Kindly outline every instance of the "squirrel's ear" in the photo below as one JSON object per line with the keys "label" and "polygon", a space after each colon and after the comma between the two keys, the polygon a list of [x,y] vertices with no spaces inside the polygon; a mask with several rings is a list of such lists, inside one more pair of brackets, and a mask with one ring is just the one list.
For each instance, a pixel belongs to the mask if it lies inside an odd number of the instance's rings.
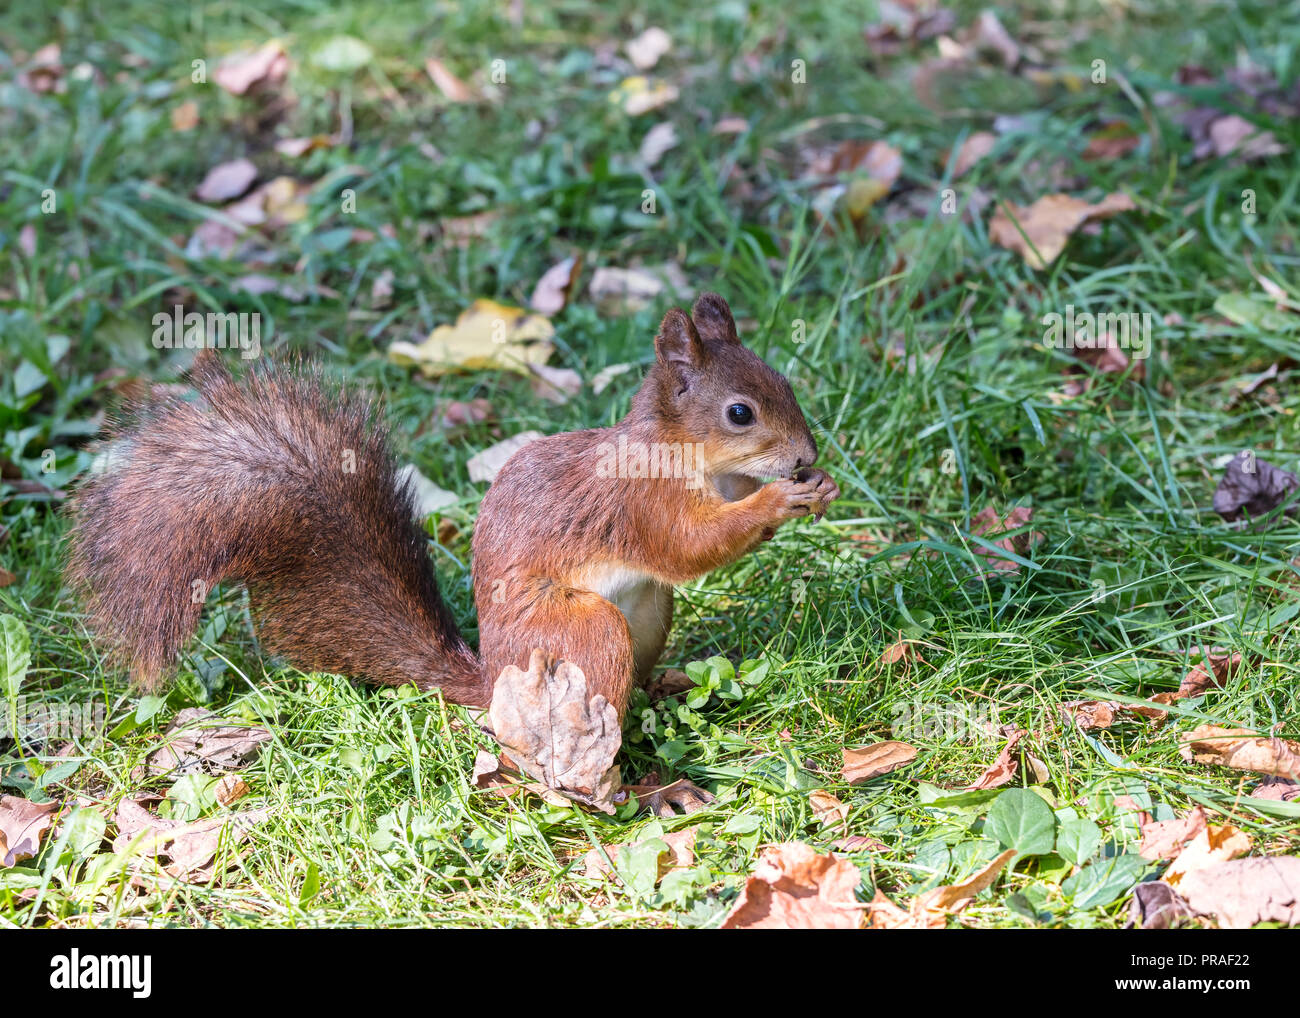
{"label": "squirrel's ear", "polygon": [[737,333],[733,316],[727,302],[717,293],[703,293],[696,301],[692,310],[692,318],[701,338],[707,342],[730,343],[739,344],[740,340]]}
{"label": "squirrel's ear", "polygon": [[679,308],[671,308],[663,318],[655,343],[656,354],[659,361],[665,365],[674,362],[693,367],[701,367],[705,358],[704,348],[697,330],[690,317]]}

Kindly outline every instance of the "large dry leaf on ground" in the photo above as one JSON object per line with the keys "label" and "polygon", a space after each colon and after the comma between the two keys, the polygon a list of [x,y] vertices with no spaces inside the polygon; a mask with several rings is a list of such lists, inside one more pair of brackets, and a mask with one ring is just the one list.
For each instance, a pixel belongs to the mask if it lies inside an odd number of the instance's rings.
{"label": "large dry leaf on ground", "polygon": [[860,870],[850,862],[830,854],[820,854],[806,844],[793,842],[770,846],[764,849],[741,894],[722,924],[722,929],[855,929],[859,927],[863,910],[854,893],[861,880]]}
{"label": "large dry leaf on ground", "polygon": [[235,95],[243,95],[256,85],[277,86],[287,75],[289,64],[288,57],[280,43],[272,40],[255,51],[240,51],[221,60],[213,73],[213,80],[218,86]]}
{"label": "large dry leaf on ground", "polygon": [[1064,194],[1045,195],[1026,208],[1009,203],[997,208],[989,224],[989,237],[993,243],[1020,254],[1031,268],[1042,270],[1061,254],[1073,233],[1087,223],[1111,217],[1121,212],[1135,209],[1136,205],[1130,197],[1121,193],[1111,193],[1095,204]]}
{"label": "large dry leaf on ground", "polygon": [[1180,699],[1198,696],[1212,687],[1222,688],[1241,666],[1243,657],[1239,652],[1228,655],[1210,653],[1205,660],[1193,666],[1181,680],[1179,690],[1173,695],[1173,699]]}
{"label": "large dry leaf on ground", "polygon": [[1017,747],[1027,733],[1022,729],[1015,729],[1010,733],[1007,743],[994,761],[975,782],[965,786],[965,790],[982,790],[996,788],[1006,784],[1015,777],[1018,767],[1014,754]]}
{"label": "large dry leaf on ground", "polygon": [[227,201],[239,197],[251,186],[257,175],[257,167],[246,157],[215,165],[207,173],[196,189],[195,194],[201,200],[207,202]]}
{"label": "large dry leaf on ground", "polygon": [[1180,882],[1178,892],[1197,914],[1216,916],[1220,928],[1248,928],[1260,922],[1275,921],[1293,926],[1300,925],[1300,858],[1289,856],[1263,858],[1258,857],[1228,861],[1187,874]]}
{"label": "large dry leaf on ground", "polygon": [[494,735],[520,769],[550,787],[574,799],[612,814],[616,810],[610,799],[622,786],[615,760],[622,741],[617,709],[601,694],[591,695],[584,672],[571,662],[553,660],[541,650],[532,651],[527,672],[509,665],[496,680],[489,715]]}
{"label": "large dry leaf on ground", "polygon": [[870,929],[936,929],[945,927],[948,916],[959,912],[970,904],[976,896],[994,883],[1002,870],[1017,854],[1014,849],[1008,849],[971,877],[954,885],[946,885],[921,894],[904,910],[878,891],[870,906]]}
{"label": "large dry leaf on ground", "polygon": [[1197,806],[1185,816],[1165,821],[1147,823],[1142,828],[1142,840],[1138,851],[1140,855],[1151,860],[1174,859],[1182,850],[1184,845],[1207,829],[1206,817],[1201,807]]}
{"label": "large dry leaf on ground", "polygon": [[260,726],[207,724],[216,717],[212,712],[199,708],[187,708],[178,712],[165,734],[166,744],[147,757],[147,767],[152,774],[180,776],[187,773],[228,771],[240,768],[257,753],[263,744],[271,740],[271,732]]}
{"label": "large dry leaf on ground", "polygon": [[917,748],[901,741],[885,741],[873,745],[855,749],[843,749],[842,754],[843,762],[842,771],[844,780],[850,784],[858,784],[905,766],[917,758]]}
{"label": "large dry leaf on ground", "polygon": [[[695,862],[693,852],[698,826],[694,826],[678,831],[658,835],[666,846],[666,850],[660,853],[657,879],[661,879],[671,871],[689,867]],[[598,849],[593,848],[587,852],[584,858],[584,875],[589,878],[614,875],[605,858]],[[606,846],[605,853],[617,867],[620,849],[627,847],[622,845]]]}
{"label": "large dry leaf on ground", "polygon": [[1211,724],[1204,724],[1181,736],[1180,754],[1185,761],[1227,767],[1300,780],[1300,744],[1282,738],[1262,736],[1245,729],[1229,729]]}
{"label": "large dry leaf on ground", "polygon": [[1189,874],[1238,857],[1250,851],[1253,844],[1249,835],[1230,824],[1206,826],[1185,844],[1161,878],[1175,888],[1181,887],[1181,882]]}
{"label": "large dry leaf on ground", "polygon": [[[145,795],[121,800],[115,819],[118,834],[113,843],[113,853],[121,854],[129,849],[131,854],[153,862],[168,878],[193,883],[208,883],[215,874],[216,857],[224,835],[228,844],[243,840],[252,826],[266,819],[267,810],[257,810],[208,818],[188,823],[159,817],[148,806],[158,801],[157,797]],[[136,875],[153,876],[147,868]]]}
{"label": "large dry leaf on ground", "polygon": [[0,867],[12,867],[21,861],[36,856],[43,835],[52,825],[58,807],[57,803],[38,804],[17,796],[3,794],[0,798]]}
{"label": "large dry leaf on ground", "polygon": [[547,317],[486,299],[479,299],[459,315],[455,323],[437,326],[419,345],[403,341],[394,342],[388,349],[389,359],[399,364],[417,366],[424,375],[433,377],[456,371],[507,370],[528,375],[529,365],[544,364],[554,351],[552,343],[554,328]]}
{"label": "large dry leaf on ground", "polygon": [[520,449],[544,436],[540,431],[529,430],[510,437],[476,454],[467,461],[467,468],[470,480],[476,483],[491,483],[512,456]]}
{"label": "large dry leaf on ground", "polygon": [[[1229,463],[1213,497],[1213,508],[1227,522],[1239,521],[1244,515],[1251,517],[1267,514],[1287,500],[1300,484],[1296,475],[1246,453],[1238,455]],[[1287,511],[1294,514],[1296,508],[1294,503]]]}

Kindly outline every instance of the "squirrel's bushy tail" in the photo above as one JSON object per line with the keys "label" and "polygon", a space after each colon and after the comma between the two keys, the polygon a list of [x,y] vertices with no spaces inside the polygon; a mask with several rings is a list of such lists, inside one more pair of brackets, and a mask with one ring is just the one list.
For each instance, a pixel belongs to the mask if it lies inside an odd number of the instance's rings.
{"label": "squirrel's bushy tail", "polygon": [[414,520],[414,496],[409,484],[400,484],[385,430],[371,401],[326,384],[316,372],[271,367],[236,382],[213,353],[199,356],[193,372],[199,399],[170,397],[143,403],[113,426],[106,470],[82,483],[73,498],[68,579],[84,600],[93,627],[143,690],[157,690],[183,644],[195,630],[206,595],[222,579],[238,579],[248,586],[257,631],[264,647],[304,669],[342,673],[378,683],[438,687],[454,702],[487,705],[479,660],[462,639],[438,592],[424,537]]}

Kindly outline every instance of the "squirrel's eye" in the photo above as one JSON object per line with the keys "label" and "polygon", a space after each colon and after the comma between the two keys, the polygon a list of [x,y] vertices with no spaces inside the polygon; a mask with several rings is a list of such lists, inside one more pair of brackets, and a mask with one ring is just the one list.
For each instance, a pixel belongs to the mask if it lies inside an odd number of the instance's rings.
{"label": "squirrel's eye", "polygon": [[730,422],[737,425],[747,425],[753,422],[754,417],[752,409],[748,406],[741,403],[729,405],[726,412]]}

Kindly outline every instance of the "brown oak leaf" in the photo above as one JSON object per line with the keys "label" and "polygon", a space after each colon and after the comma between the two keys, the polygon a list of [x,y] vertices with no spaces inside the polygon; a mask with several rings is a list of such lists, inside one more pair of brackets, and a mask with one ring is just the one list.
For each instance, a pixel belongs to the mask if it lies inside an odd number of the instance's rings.
{"label": "brown oak leaf", "polygon": [[806,844],[791,841],[765,848],[738,899],[722,923],[722,929],[855,929],[860,927],[863,909],[854,893],[861,880],[860,870],[850,862],[830,854],[820,854]]}
{"label": "brown oak leaf", "polygon": [[890,772],[911,763],[918,755],[917,748],[906,743],[897,741],[885,741],[857,749],[843,749],[842,754],[842,771],[844,780],[850,784],[858,784]]}
{"label": "brown oak leaf", "polygon": [[509,751],[510,758],[527,774],[568,797],[611,814],[616,810],[611,798],[621,785],[615,758],[622,742],[617,710],[602,694],[591,695],[585,674],[573,663],[555,660],[540,650],[532,651],[527,672],[512,665],[502,671],[495,684],[489,717],[497,741]]}

